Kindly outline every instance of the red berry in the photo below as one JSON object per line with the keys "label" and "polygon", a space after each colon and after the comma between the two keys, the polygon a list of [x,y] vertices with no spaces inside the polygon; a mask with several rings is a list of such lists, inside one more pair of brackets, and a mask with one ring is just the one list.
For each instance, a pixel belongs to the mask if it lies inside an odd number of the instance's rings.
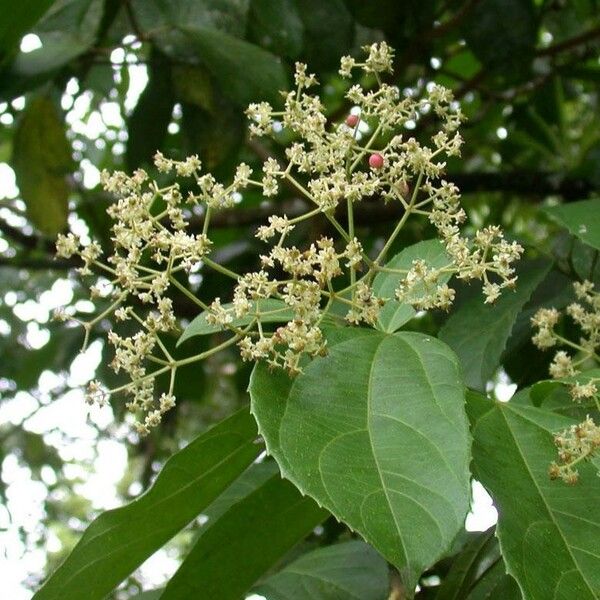
{"label": "red berry", "polygon": [[382,168],[384,163],[384,159],[382,155],[378,153],[373,153],[369,158],[369,166],[373,169],[378,169]]}
{"label": "red berry", "polygon": [[351,115],[348,115],[345,121],[346,125],[352,128],[356,127],[359,121],[359,116],[354,114],[349,114]]}

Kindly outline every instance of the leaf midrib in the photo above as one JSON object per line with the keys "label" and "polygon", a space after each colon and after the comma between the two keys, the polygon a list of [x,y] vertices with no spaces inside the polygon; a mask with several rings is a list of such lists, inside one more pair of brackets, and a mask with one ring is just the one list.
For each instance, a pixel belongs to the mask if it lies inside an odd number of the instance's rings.
{"label": "leaf midrib", "polygon": [[395,512],[392,508],[391,500],[384,482],[383,476],[371,435],[371,418],[372,414],[371,405],[372,401],[373,377],[377,356],[387,338],[383,337],[376,346],[369,372],[367,391],[367,413],[366,417],[367,425],[367,435],[373,456],[373,458],[385,497],[397,531],[407,566],[411,567],[411,563],[409,559],[407,550]]}

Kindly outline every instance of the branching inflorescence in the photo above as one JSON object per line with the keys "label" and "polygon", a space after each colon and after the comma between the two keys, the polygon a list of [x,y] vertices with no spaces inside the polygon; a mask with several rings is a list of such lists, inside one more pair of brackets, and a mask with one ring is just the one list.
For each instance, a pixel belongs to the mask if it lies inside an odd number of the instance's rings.
{"label": "branching inflorescence", "polygon": [[[393,50],[383,43],[365,47],[367,57],[362,64],[349,57],[342,58],[340,74],[349,79],[357,68],[375,83],[369,90],[353,84],[345,95],[356,108],[343,123],[329,123],[319,97],[308,92],[318,83],[303,64],[296,64],[295,90],[284,95],[284,110],[276,111],[266,102],[249,105],[250,135],[273,136],[276,124],[285,128],[293,139],[285,151],[285,161],[267,158],[259,175],[244,163],[239,165],[231,185],[221,185],[209,174],[203,174],[196,155],[177,162],[157,153],[154,164],[163,177],[185,178],[193,188],[185,197],[178,181],[162,187],[141,169],[129,176],[121,172],[103,174],[104,188],[119,198],[111,208],[113,253],[102,262],[100,245],[93,242],[83,248],[71,233],[57,241],[58,256],[67,258],[77,254],[85,261],[80,273],[102,272],[111,285],[91,287],[92,297],[109,296],[109,306],[91,321],[83,322],[87,337],[92,327],[102,319],[113,316],[116,322],[133,321],[140,325],[138,332],[126,338],[111,330],[108,339],[115,349],[114,370],[126,372],[130,380],[118,389],[104,390],[97,381],[89,384],[89,401],[103,401],[108,395],[123,391],[130,397],[126,407],[140,417],[136,427],[143,435],[160,422],[163,413],[174,405],[173,389],[177,368],[199,360],[236,343],[244,360],[263,360],[292,374],[301,372],[301,359],[327,353],[322,323],[335,304],[345,306],[347,323],[375,325],[380,308],[392,299],[377,297],[371,285],[376,274],[382,271],[398,274],[396,298],[419,309],[450,308],[455,290],[437,279],[450,273],[463,280],[482,280],[485,302],[495,302],[503,288],[515,285],[513,263],[523,251],[519,244],[506,242],[499,227],[487,227],[469,239],[460,236],[459,226],[466,219],[457,187],[442,178],[445,167],[444,157],[459,155],[462,139],[458,132],[463,116],[450,91],[432,83],[423,98],[404,97],[397,87],[381,82],[381,75],[392,70]],[[211,259],[210,222],[215,211],[233,209],[236,195],[251,186],[259,189],[266,198],[278,195],[281,186],[296,190],[311,206],[300,216],[273,215],[255,234],[258,239],[268,244],[259,271],[237,274]],[[206,320],[230,335],[223,343],[200,354],[175,361],[160,337],[177,329],[177,320],[169,294],[174,288],[189,297],[206,315]],[[385,267],[386,256],[411,215],[424,216],[435,226],[448,254],[447,264],[437,269],[417,259],[407,271]],[[405,210],[378,253],[370,257],[355,232],[353,205],[366,199],[400,203]],[[214,269],[234,280],[231,301],[198,298],[177,278],[200,265],[205,269]],[[303,249],[289,243],[290,234],[301,222],[326,217],[336,237],[321,237]],[[406,124],[425,112],[433,112],[441,124],[429,147],[406,135]],[[204,217],[201,234],[190,233],[184,206],[201,204]],[[154,378],[165,373],[171,375],[169,391],[155,399]],[[278,311],[290,315],[289,321],[271,331],[265,325]],[[335,212],[342,204],[348,217],[341,223]],[[266,308],[268,299],[279,301],[281,308]],[[61,318],[78,318],[63,312]]]}
{"label": "branching inflorescence", "polygon": [[[562,346],[570,349],[570,353],[564,350],[557,350],[550,366],[550,375],[556,379],[566,379],[573,402],[590,404],[593,409],[600,411],[600,400],[598,386],[600,382],[600,377],[594,376],[582,375],[582,370],[600,366],[600,293],[595,291],[593,283],[588,281],[574,283],[575,294],[578,301],[567,305],[566,313],[580,329],[582,335],[577,343],[559,334],[556,330],[562,315],[556,308],[539,309],[532,319],[532,323],[537,330],[533,338],[534,344],[541,349],[545,349]],[[589,460],[600,447],[600,428],[588,414],[584,421],[561,432],[555,436],[555,443],[558,449],[559,461],[551,463],[549,475],[553,478],[560,478],[569,483],[576,483],[578,479],[577,465],[583,461]]]}

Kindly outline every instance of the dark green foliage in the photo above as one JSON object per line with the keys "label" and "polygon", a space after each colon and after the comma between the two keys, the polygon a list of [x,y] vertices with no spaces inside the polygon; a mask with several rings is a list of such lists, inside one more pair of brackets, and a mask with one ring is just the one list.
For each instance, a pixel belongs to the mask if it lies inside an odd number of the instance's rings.
{"label": "dark green foliage", "polygon": [[[48,563],[26,583],[39,599],[170,598],[238,599],[253,591],[272,600],[384,600],[395,595],[437,600],[591,600],[600,597],[600,532],[598,459],[582,461],[577,486],[549,480],[547,467],[556,457],[555,434],[599,412],[593,401],[573,403],[567,386],[599,376],[592,363],[582,364],[585,374],[560,382],[547,380],[555,349],[541,351],[531,343],[531,318],[539,308],[564,308],[574,300],[572,284],[586,279],[600,285],[600,67],[600,5],[597,0],[365,1],[351,0],[64,0],[12,3],[0,0],[0,166],[11,165],[20,192],[14,196],[10,171],[1,170],[0,247],[0,505],[11,507],[14,473],[45,488],[40,524],[1,520],[28,553],[44,548]],[[340,55],[360,56],[360,46],[382,40],[397,48],[393,72],[384,78],[408,96],[432,82],[451,87],[466,113],[464,156],[447,160],[444,178],[460,186],[469,222],[466,234],[495,223],[526,248],[515,291],[507,290],[493,306],[484,305],[479,285],[462,282],[452,311],[420,313],[407,303],[389,302],[374,329],[343,327],[348,306],[337,297],[326,328],[329,354],[306,364],[298,377],[240,361],[236,347],[180,370],[175,387],[177,403],[158,431],[141,440],[129,433],[123,403],[113,402],[114,427],[91,412],[87,442],[99,456],[107,439],[127,446],[127,469],[116,491],[124,506],[101,514],[80,485],[95,465],[71,436],[69,414],[52,417],[52,406],[76,406],[82,330],[50,321],[56,295],[71,295],[82,319],[89,310],[87,283],[70,276],[78,259],[54,259],[53,236],[68,228],[112,246],[106,209],[112,199],[96,185],[97,170],[151,168],[156,150],[178,159],[195,153],[219,181],[230,182],[235,165],[244,160],[260,179],[264,157],[283,158],[289,135],[282,131],[273,142],[248,138],[243,111],[250,102],[282,103],[280,92],[292,83],[294,61],[304,61],[321,81],[329,128],[343,122],[352,107],[343,97],[347,85],[337,74]],[[270,214],[297,216],[298,190],[284,187],[268,203],[251,187],[234,209],[213,214],[214,261],[239,273],[256,270],[265,247],[253,234]],[[441,268],[449,258],[425,217],[409,222],[386,256],[386,268],[407,271],[417,259]],[[184,294],[172,295],[181,328],[163,341],[176,358],[211,348],[226,338]],[[375,198],[355,205],[355,224],[370,257],[375,257],[404,207]],[[473,477],[483,483],[499,512],[498,526],[485,533],[465,533],[463,526]],[[232,302],[232,278],[200,267],[189,277],[199,298]],[[173,577],[150,590],[136,568],[163,547],[181,562]],[[101,360],[95,376],[110,387],[123,383],[109,368],[113,348],[99,343],[113,324],[103,318],[92,329],[89,342]],[[325,217],[297,225],[288,240],[302,249],[319,236],[337,236]],[[290,309],[278,300],[260,301],[269,332],[290,319]],[[430,145],[433,115],[423,113],[403,135]],[[375,293],[392,299],[401,274],[382,270],[373,279]],[[502,404],[483,395],[505,378],[519,387],[509,402]],[[581,329],[567,316],[556,327],[565,338],[578,341]],[[201,234],[203,215],[188,204],[190,231]],[[21,38],[35,33],[43,47],[20,50]],[[143,71],[149,78],[143,90],[131,88]],[[158,380],[159,394],[170,388],[167,373]],[[232,327],[246,327],[251,315],[233,321]],[[342,205],[335,218],[346,219]]]}

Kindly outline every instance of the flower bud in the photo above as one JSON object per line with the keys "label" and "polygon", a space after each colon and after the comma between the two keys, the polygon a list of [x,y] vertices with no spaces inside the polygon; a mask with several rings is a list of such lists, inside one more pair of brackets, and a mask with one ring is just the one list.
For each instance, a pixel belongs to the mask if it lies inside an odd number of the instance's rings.
{"label": "flower bud", "polygon": [[349,114],[351,115],[348,115],[345,121],[345,122],[348,127],[355,128],[359,122],[360,120],[359,116],[354,114]]}
{"label": "flower bud", "polygon": [[369,158],[369,166],[373,169],[378,169],[382,168],[384,163],[384,159],[382,155],[378,153],[373,153]]}

